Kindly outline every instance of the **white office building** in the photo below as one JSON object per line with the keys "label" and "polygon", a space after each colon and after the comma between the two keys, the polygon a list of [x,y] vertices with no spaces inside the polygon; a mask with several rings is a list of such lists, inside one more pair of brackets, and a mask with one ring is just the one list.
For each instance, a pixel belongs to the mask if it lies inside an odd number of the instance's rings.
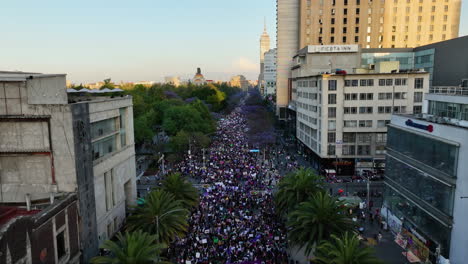
{"label": "white office building", "polygon": [[294,60],[290,109],[294,109],[296,113],[296,137],[303,144],[304,150],[312,156],[317,167],[323,169],[338,169],[338,175],[353,175],[358,174],[364,170],[375,170],[383,169],[385,160],[385,147],[387,136],[387,125],[390,121],[392,113],[421,113],[423,102],[423,94],[429,91],[429,73],[422,70],[399,70],[399,63],[394,61],[382,62],[370,69],[360,67],[361,59],[360,50],[357,45],[343,45],[341,46],[310,46],[300,51]]}
{"label": "white office building", "polygon": [[276,49],[270,49],[269,51],[265,53],[264,64],[264,75],[265,85],[264,94],[265,96],[272,95],[276,94]]}
{"label": "white office building", "polygon": [[423,262],[428,260],[435,264],[437,260],[448,260],[454,264],[464,264],[468,258],[468,241],[466,237],[468,230],[467,220],[468,212],[468,87],[445,87],[444,89],[432,88],[425,98],[424,114],[414,115],[394,115],[389,126],[388,136],[384,202],[382,213],[396,237],[397,242],[407,248],[409,253],[413,255]]}

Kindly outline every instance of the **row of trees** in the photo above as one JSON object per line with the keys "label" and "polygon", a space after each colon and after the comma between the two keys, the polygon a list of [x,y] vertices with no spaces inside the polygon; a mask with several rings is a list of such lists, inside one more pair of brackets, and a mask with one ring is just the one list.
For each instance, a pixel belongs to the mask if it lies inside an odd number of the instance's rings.
{"label": "row of trees", "polygon": [[249,143],[254,146],[263,147],[275,143],[274,118],[271,112],[268,111],[266,103],[262,97],[258,90],[252,90],[249,92],[249,96],[241,108],[241,112],[245,117],[247,121],[248,129],[247,134]]}
{"label": "row of trees", "polygon": [[[194,144],[201,148],[205,147],[210,143],[210,139],[207,135],[212,133],[216,130],[215,119],[215,113],[233,108],[232,105],[237,103],[242,94],[239,88],[229,86],[225,83],[220,84],[194,85],[183,85],[176,87],[170,84],[156,84],[150,87],[139,85],[130,85],[122,86],[126,93],[132,95],[133,99],[135,141],[138,146],[151,142],[156,132],[163,132],[170,137],[170,143],[168,146],[173,153],[172,157],[176,159],[181,156],[180,154],[188,149],[190,144]],[[158,147],[167,150],[163,145]],[[155,152],[163,152],[159,150]]]}
{"label": "row of trees", "polygon": [[132,215],[127,218],[127,230],[125,234],[118,233],[117,237],[117,241],[108,240],[103,244],[102,248],[109,250],[112,255],[106,256],[100,256],[92,259],[92,263],[112,263],[129,264],[140,263],[144,264],[149,263],[167,263],[161,256],[163,251],[175,238],[184,236],[187,231],[189,225],[188,220],[190,210],[197,206],[199,201],[199,191],[186,179],[177,173],[167,175],[162,182],[161,187],[155,189],[147,195],[143,204],[134,208]]}
{"label": "row of trees", "polygon": [[323,178],[315,173],[311,170],[302,168],[285,176],[278,184],[278,190],[275,196],[275,200],[277,211],[281,218],[285,219],[288,230],[288,237],[291,246],[295,246],[299,248],[304,248],[307,255],[314,254],[316,263],[327,264],[374,264],[381,263],[378,259],[373,256],[372,249],[361,245],[357,236],[355,224],[347,214],[345,205],[337,197],[331,196],[325,191]]}

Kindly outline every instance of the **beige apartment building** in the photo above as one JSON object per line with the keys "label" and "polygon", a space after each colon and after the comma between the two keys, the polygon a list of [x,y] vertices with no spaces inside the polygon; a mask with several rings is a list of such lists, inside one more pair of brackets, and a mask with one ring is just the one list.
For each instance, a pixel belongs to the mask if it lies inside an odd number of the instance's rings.
{"label": "beige apartment building", "polygon": [[[318,168],[333,169],[338,169],[338,174],[345,175],[353,175],[364,170],[381,168],[384,161],[387,127],[393,113],[422,113],[423,95],[429,91],[429,73],[421,69],[409,70],[402,70],[399,60],[389,61],[382,61],[371,67],[361,64],[361,51],[357,45],[341,45],[341,51],[328,51],[332,46],[309,46],[299,51],[294,58],[292,73],[292,92],[290,108],[294,108],[296,115],[296,136],[302,144],[304,151],[314,158]],[[323,73],[331,70],[329,62],[340,66],[342,70],[335,73]]]}
{"label": "beige apartment building", "polygon": [[308,45],[359,44],[364,48],[396,48],[415,47],[458,37],[461,4],[461,0],[398,0],[382,1],[338,0],[322,1],[300,0],[300,10],[299,49]]}
{"label": "beige apartment building", "polygon": [[283,120],[287,119],[287,108],[291,98],[291,77],[292,57],[298,50],[310,45],[332,45],[357,44],[364,48],[412,48],[458,37],[460,17],[461,0],[379,0],[375,1],[347,0],[320,0],[316,1],[308,0],[277,0],[277,115]]}

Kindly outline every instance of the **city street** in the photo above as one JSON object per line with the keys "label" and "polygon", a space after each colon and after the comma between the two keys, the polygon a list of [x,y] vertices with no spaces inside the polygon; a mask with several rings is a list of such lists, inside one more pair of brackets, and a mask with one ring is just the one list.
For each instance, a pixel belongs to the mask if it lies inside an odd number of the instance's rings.
{"label": "city street", "polygon": [[176,166],[176,170],[190,177],[199,183],[201,187],[201,198],[199,207],[190,215],[190,226],[187,236],[176,241],[169,251],[170,259],[176,263],[287,263],[286,248],[286,231],[282,223],[277,219],[272,198],[272,189],[274,184],[279,178],[279,174],[271,166],[261,165],[263,157],[260,153],[250,152],[245,135],[246,123],[239,113],[234,112],[225,119],[220,121],[214,141],[205,158],[206,169],[202,167],[203,161],[203,156],[201,152],[195,152],[186,157],[185,161]]}

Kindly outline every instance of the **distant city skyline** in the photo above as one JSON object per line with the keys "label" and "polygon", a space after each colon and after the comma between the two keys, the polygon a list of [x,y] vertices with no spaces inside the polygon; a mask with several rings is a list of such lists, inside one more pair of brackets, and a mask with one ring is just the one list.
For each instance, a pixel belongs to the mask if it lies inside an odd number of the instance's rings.
{"label": "distant city skyline", "polygon": [[[4,12],[0,18],[2,39],[7,40],[2,42],[0,70],[13,70],[49,73],[66,73],[69,81],[79,84],[100,81],[110,77],[114,82],[127,81],[131,82],[146,81],[164,82],[164,76],[180,76],[182,80],[192,78],[199,66],[207,79],[229,81],[232,76],[241,74],[252,80],[256,80],[259,74],[258,41],[263,31],[263,22],[265,16],[268,32],[271,38],[272,48],[276,46],[276,0],[234,1],[200,0],[158,1],[142,0],[137,3],[120,0],[66,2],[57,0],[50,0],[46,2],[28,1],[12,1],[1,4]],[[468,35],[468,5],[463,2],[459,36]]]}

